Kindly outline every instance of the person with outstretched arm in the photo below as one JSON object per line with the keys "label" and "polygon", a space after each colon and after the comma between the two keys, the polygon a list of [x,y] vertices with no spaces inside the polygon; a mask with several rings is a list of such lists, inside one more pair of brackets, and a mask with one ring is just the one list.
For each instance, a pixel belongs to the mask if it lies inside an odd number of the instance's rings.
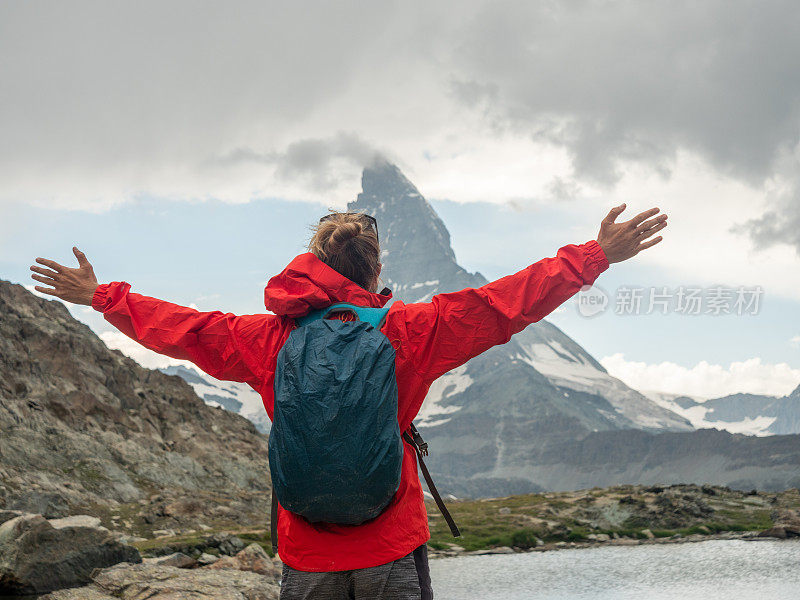
{"label": "person with outstretched arm", "polygon": [[[339,303],[384,310],[391,298],[391,290],[377,291],[381,268],[377,222],[363,213],[330,213],[321,219],[307,250],[267,282],[264,295],[267,314],[236,315],[219,311],[204,312],[133,292],[128,282],[116,281],[99,284],[88,258],[75,246],[76,269],[39,257],[31,268],[36,290],[72,303],[93,306],[112,325],[147,348],[171,358],[189,360],[214,378],[247,383],[261,395],[268,415],[275,422],[276,365],[281,348],[309,314]],[[429,302],[407,304],[397,300],[389,306],[378,329],[393,347],[398,429],[408,431],[433,381],[546,316],[585,286],[591,285],[610,264],[627,260],[662,241],[656,234],[667,226],[667,216],[654,207],[625,222],[616,222],[625,208],[624,204],[612,209],[602,222],[596,240],[562,247],[554,257],[544,258],[515,273],[478,287],[434,295]],[[359,524],[317,523],[277,505],[278,553],[284,563],[281,599],[349,598],[426,599],[433,598],[427,562],[428,521],[414,447],[409,443],[401,443],[397,489],[377,516]],[[328,319],[355,320],[346,310],[328,315]]]}

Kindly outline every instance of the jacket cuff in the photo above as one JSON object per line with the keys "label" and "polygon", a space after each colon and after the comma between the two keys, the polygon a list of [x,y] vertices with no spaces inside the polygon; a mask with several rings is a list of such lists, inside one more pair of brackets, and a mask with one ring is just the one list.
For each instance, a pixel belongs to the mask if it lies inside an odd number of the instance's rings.
{"label": "jacket cuff", "polygon": [[107,283],[98,285],[92,297],[91,307],[100,312],[104,312],[108,305],[108,289],[111,283]]}
{"label": "jacket cuff", "polygon": [[585,283],[591,285],[597,278],[600,274],[609,268],[610,264],[601,246],[595,239],[583,245],[584,250],[587,256],[587,268],[584,277]]}

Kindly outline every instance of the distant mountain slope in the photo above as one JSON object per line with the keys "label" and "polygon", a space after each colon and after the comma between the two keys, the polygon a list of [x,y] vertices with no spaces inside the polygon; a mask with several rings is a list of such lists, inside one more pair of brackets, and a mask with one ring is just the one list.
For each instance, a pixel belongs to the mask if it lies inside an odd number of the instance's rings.
{"label": "distant mountain slope", "polygon": [[719,398],[705,400],[667,394],[649,393],[647,395],[664,407],[672,410],[690,420],[696,428],[712,427],[738,433],[761,436],[800,433],[800,385],[791,394],[781,397],[751,394],[734,394]]}
{"label": "distant mountain slope", "polygon": [[667,432],[655,434],[639,430],[594,432],[578,440],[564,439],[552,442],[529,458],[525,474],[548,490],[570,490],[629,483],[649,484],[708,483],[744,490],[756,489],[778,491],[800,486],[800,435],[757,437],[706,429],[689,432]]}
{"label": "distant mountain slope", "polygon": [[158,522],[178,529],[194,521],[220,517],[241,523],[263,522],[269,496],[267,437],[258,433],[252,423],[234,413],[207,406],[181,378],[146,369],[115,350],[110,350],[89,328],[72,317],[62,302],[40,299],[20,285],[0,280],[0,508],[13,508],[55,516],[83,510],[98,515],[126,504],[136,509],[126,517],[141,524]]}
{"label": "distant mountain slope", "polygon": [[271,427],[271,423],[267,415],[260,395],[248,385],[243,383],[218,380],[192,367],[176,366],[158,369],[163,373],[180,377],[192,387],[197,395],[201,398],[210,406],[220,406],[225,409],[243,416],[253,422],[258,430],[263,433],[268,433]]}

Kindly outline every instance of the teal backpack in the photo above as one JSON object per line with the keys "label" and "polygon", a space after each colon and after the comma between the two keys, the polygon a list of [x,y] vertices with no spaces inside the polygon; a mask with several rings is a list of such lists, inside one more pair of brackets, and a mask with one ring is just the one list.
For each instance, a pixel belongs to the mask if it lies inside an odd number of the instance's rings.
{"label": "teal backpack", "polygon": [[[302,516],[309,521],[353,525],[375,518],[389,503],[399,487],[403,454],[403,439],[412,444],[419,458],[428,486],[456,536],[458,532],[438,494],[422,459],[428,449],[414,427],[401,435],[397,418],[398,394],[395,373],[395,350],[380,329],[390,308],[372,308],[338,303],[295,320],[297,325],[278,354],[275,374],[273,423],[269,440],[269,461],[273,487],[272,528],[273,548],[277,550],[277,500],[283,508]],[[358,320],[325,319],[330,313],[351,311]]]}

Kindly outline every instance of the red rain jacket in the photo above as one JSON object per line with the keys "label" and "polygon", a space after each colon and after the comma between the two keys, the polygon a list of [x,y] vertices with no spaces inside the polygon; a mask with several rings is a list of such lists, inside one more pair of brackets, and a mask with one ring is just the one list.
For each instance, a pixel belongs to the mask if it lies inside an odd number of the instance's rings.
{"label": "red rain jacket", "polygon": [[[295,325],[294,318],[337,302],[382,308],[392,297],[369,292],[338,273],[309,252],[296,256],[282,272],[270,279],[265,289],[265,306],[272,314],[235,315],[218,311],[204,312],[131,292],[127,282],[112,282],[98,286],[91,304],[116,328],[151,350],[174,358],[189,360],[214,378],[247,383],[261,395],[270,419],[273,414],[273,384],[277,354]],[[382,330],[396,349],[396,374],[398,389],[398,421],[403,432],[417,415],[432,381],[493,346],[504,343],[528,325],[542,319],[609,267],[599,243],[592,241],[582,245],[567,245],[559,250],[556,257],[542,259],[516,273],[479,287],[434,295],[429,303],[392,303]],[[278,508],[279,557],[290,567],[304,571],[336,571],[372,567],[403,557],[429,539],[428,523],[414,450],[406,443],[399,489],[386,509],[375,519],[357,526],[310,523],[300,516]]]}

